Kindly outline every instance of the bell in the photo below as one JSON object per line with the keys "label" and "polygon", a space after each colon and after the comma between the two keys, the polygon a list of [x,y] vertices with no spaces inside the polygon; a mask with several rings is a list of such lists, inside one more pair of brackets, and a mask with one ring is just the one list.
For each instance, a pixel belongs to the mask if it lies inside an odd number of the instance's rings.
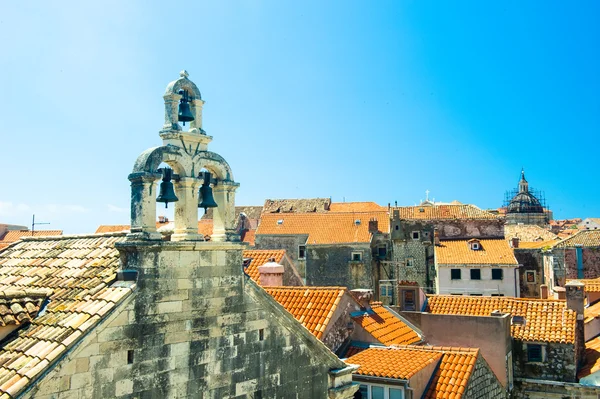
{"label": "bell", "polygon": [[168,168],[162,168],[163,176],[160,186],[159,194],[156,200],[158,202],[165,202],[165,208],[168,208],[168,202],[174,202],[178,201],[177,197],[174,190],[173,183],[171,182],[172,176],[172,169]]}
{"label": "bell", "polygon": [[205,172],[204,182],[200,188],[199,193],[199,197],[201,201],[198,205],[199,208],[204,208],[205,214],[208,208],[213,208],[218,206],[214,199],[211,186],[210,188],[210,180],[211,176],[210,172]]}
{"label": "bell", "polygon": [[190,122],[195,119],[191,111],[189,104],[190,99],[189,99],[186,91],[180,89],[179,94],[183,95],[180,100],[178,112],[178,121],[183,123],[184,127],[186,122]]}

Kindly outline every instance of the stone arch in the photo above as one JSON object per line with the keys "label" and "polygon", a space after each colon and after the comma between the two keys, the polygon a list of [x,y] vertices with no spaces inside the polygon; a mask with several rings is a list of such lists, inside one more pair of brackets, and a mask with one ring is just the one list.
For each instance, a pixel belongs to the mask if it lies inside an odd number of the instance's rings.
{"label": "stone arch", "polygon": [[188,79],[189,74],[185,70],[180,72],[180,78],[176,80],[169,83],[166,88],[164,96],[172,95],[174,94],[179,95],[179,91],[183,89],[188,91],[193,98],[197,100],[201,100],[201,94],[198,88],[195,83]]}

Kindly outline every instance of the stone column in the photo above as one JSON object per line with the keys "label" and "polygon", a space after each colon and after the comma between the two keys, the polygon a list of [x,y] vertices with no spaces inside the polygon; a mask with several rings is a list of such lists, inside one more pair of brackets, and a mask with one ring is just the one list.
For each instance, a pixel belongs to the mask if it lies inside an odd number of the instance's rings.
{"label": "stone column", "polygon": [[131,238],[139,239],[140,238],[161,240],[161,234],[156,231],[156,226],[155,222],[156,214],[156,198],[155,181],[159,178],[155,174],[145,172],[133,173],[128,176],[131,183]]}
{"label": "stone column", "polygon": [[190,132],[197,128],[197,133],[200,134],[202,133],[202,110],[204,101],[200,99],[195,99],[190,102],[191,110],[193,114],[195,119],[190,122]]}
{"label": "stone column", "polygon": [[198,186],[198,179],[191,177],[181,177],[179,181],[174,184],[179,201],[175,203],[175,211],[174,216],[175,220],[174,233],[171,237],[171,241],[203,241],[203,236],[198,233],[198,198],[197,194]]}
{"label": "stone column", "polygon": [[165,104],[165,123],[162,131],[181,131],[182,129],[178,122],[178,106],[181,95],[177,94],[166,94],[163,96]]}
{"label": "stone column", "polygon": [[232,182],[223,182],[219,181],[217,185],[213,189],[213,195],[218,206],[213,213],[213,233],[211,237],[211,241],[239,241],[240,239],[239,234],[236,233],[235,228],[235,192],[239,185],[239,184]]}

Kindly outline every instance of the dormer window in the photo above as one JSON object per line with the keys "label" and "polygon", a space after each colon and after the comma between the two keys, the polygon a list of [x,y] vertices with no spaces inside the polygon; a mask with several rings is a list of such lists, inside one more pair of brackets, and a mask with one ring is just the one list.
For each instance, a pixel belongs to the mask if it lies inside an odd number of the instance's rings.
{"label": "dormer window", "polygon": [[473,239],[468,241],[469,248],[472,250],[481,250],[481,244],[479,240]]}

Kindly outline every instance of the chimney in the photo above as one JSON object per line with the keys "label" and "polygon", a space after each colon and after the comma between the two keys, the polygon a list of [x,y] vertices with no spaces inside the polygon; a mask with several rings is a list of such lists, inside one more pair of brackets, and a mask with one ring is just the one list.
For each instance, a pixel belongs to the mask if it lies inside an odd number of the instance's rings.
{"label": "chimney", "polygon": [[434,231],[434,245],[435,245],[439,246],[440,244],[439,232],[436,228]]}
{"label": "chimney", "polygon": [[268,262],[263,265],[258,267],[259,277],[260,284],[264,287],[279,286],[283,286],[283,282],[284,266],[276,263],[274,258],[270,258]]}
{"label": "chimney", "polygon": [[514,248],[519,248],[519,243],[520,241],[518,237],[513,237],[511,240],[511,247]]}
{"label": "chimney", "polygon": [[159,218],[158,219],[159,223],[163,224],[164,223],[168,223],[169,221],[167,217],[162,215],[157,217]]}
{"label": "chimney", "polygon": [[554,287],[554,290],[559,300],[566,300],[566,289],[563,287]]}
{"label": "chimney", "polygon": [[368,229],[370,233],[376,233],[378,230],[378,221],[375,219],[371,219],[370,221],[369,219]]}
{"label": "chimney", "polygon": [[585,295],[585,285],[579,281],[575,280],[569,282],[565,285],[567,308],[576,312],[575,340],[576,356],[576,366],[579,367],[582,363],[584,359],[585,349],[585,336],[584,317]]}
{"label": "chimney", "polygon": [[350,291],[354,298],[358,301],[360,305],[362,310],[366,310],[370,309],[370,304],[373,299],[373,291],[369,289],[355,289]]}
{"label": "chimney", "polygon": [[546,284],[542,284],[541,286],[540,284],[540,298],[543,299],[548,299],[548,287]]}

